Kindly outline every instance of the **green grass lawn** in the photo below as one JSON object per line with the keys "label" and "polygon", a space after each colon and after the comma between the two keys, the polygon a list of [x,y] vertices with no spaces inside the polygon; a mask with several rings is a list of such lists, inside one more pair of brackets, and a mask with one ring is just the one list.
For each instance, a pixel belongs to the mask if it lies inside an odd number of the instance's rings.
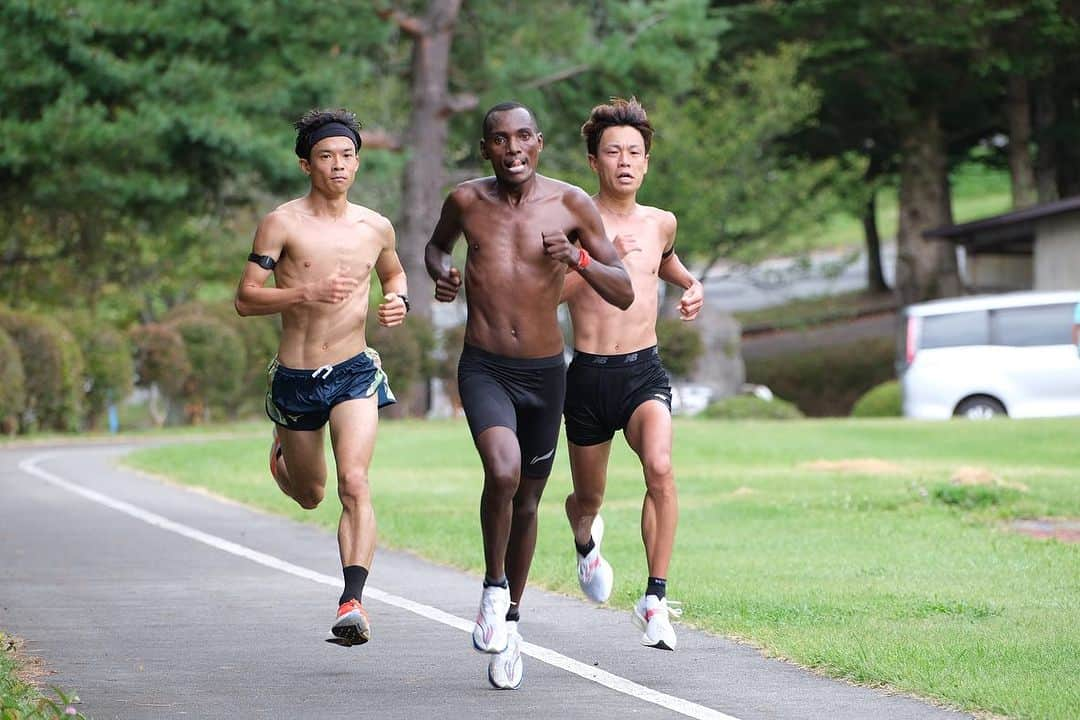
{"label": "green grass lawn", "polygon": [[[1075,718],[1080,700],[1080,546],[1030,538],[1007,531],[1007,521],[1015,517],[1080,516],[1080,420],[923,423],[897,420],[762,422],[715,422],[679,419],[676,424],[676,470],[680,492],[681,516],[676,553],[670,572],[670,595],[684,603],[684,623],[751,642],[771,653],[860,684],[889,686],[967,709],[1025,718]],[[384,421],[371,474],[381,542],[479,573],[482,560],[477,508],[481,481],[479,465],[464,422]],[[316,512],[304,512],[281,495],[265,470],[269,430],[258,436],[140,450],[129,458],[132,465],[280,513],[335,528],[339,508],[333,492]],[[605,554],[617,571],[611,604],[628,610],[643,590],[646,571],[638,530],[642,487],[637,461],[620,441],[613,450],[605,517]],[[531,581],[552,589],[578,596],[571,536],[561,508],[570,483],[565,454],[559,455],[542,507],[540,535]],[[960,489],[949,485],[954,471],[973,466],[994,473],[1000,485]],[[379,586],[377,565],[371,583]]]}

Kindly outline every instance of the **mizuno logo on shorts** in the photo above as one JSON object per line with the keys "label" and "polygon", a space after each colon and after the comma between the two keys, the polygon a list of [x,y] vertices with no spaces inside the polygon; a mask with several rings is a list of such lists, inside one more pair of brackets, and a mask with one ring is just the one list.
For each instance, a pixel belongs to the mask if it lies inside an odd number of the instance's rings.
{"label": "mizuno logo on shorts", "polygon": [[538,456],[534,456],[529,462],[530,465],[546,460],[552,457],[555,450],[553,447],[552,449],[543,455]]}

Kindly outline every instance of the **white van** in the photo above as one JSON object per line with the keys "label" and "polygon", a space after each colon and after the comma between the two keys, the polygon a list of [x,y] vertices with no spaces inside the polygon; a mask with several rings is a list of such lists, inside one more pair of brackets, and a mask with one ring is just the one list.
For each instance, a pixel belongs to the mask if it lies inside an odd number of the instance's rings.
{"label": "white van", "polygon": [[979,419],[1003,415],[1019,418],[1080,415],[1080,356],[1072,340],[1073,314],[1080,300],[1080,291],[1024,292],[954,298],[914,304],[904,309],[905,333],[897,361],[905,417],[941,419],[957,416]]}

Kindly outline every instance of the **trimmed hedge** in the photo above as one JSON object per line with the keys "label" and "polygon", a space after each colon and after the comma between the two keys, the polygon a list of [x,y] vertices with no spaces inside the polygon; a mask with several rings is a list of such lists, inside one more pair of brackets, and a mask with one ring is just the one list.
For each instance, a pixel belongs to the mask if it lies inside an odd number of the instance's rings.
{"label": "trimmed hedge", "polygon": [[280,331],[280,317],[275,315],[242,317],[238,315],[232,302],[209,303],[194,301],[173,307],[164,317],[163,322],[172,323],[190,317],[208,317],[223,323],[238,333],[245,352],[243,375],[237,397],[238,407],[248,410],[262,412],[267,379],[266,373],[268,365],[278,350]]}
{"label": "trimmed hedge", "polygon": [[182,388],[182,397],[187,403],[185,414],[189,422],[198,423],[210,412],[220,409],[233,416],[244,399],[243,381],[247,362],[247,355],[239,333],[227,324],[209,317],[193,315],[181,318],[172,323],[183,340],[191,370]]}
{"label": "trimmed hedge", "polygon": [[852,409],[851,416],[856,417],[900,417],[902,413],[902,406],[901,391],[899,381],[893,380],[881,384],[873,388],[860,397]]}
{"label": "trimmed hedge", "polygon": [[78,345],[71,333],[53,318],[36,314],[9,311],[0,313],[0,328],[8,333],[17,346],[25,375],[25,403],[20,419],[20,428],[24,433],[36,430],[77,431],[81,423],[83,403],[84,361]]}
{"label": "trimmed hedge", "polygon": [[379,352],[383,367],[389,378],[391,386],[400,402],[411,389],[428,378],[435,371],[432,356],[435,345],[435,335],[431,323],[420,316],[408,317],[403,325],[390,329],[378,324],[376,315],[372,312],[369,316],[367,343]]}
{"label": "trimmed hedge", "polygon": [[894,362],[895,347],[893,337],[868,339],[828,348],[810,350],[762,359],[748,360],[746,370],[747,382],[765,385],[777,396],[793,402],[808,416],[848,416],[857,399],[868,390],[895,377]]}
{"label": "trimmed hedge", "polygon": [[156,323],[151,323],[134,327],[129,334],[135,350],[136,383],[141,387],[147,388],[156,385],[164,396],[171,400],[179,399],[182,395],[185,383],[192,371],[185,344],[177,328],[171,325]]}
{"label": "trimmed hedge", "polygon": [[25,397],[25,375],[18,346],[8,333],[0,328],[0,433],[11,434],[18,428],[18,418],[24,409]]}
{"label": "trimmed hedge", "polygon": [[130,394],[133,388],[135,373],[133,351],[130,340],[118,330],[94,318],[87,313],[74,313],[66,322],[78,341],[85,361],[85,383],[84,414],[83,423],[85,427],[96,428],[106,412],[110,401],[118,404]]}
{"label": "trimmed hedge", "polygon": [[681,320],[668,318],[659,320],[656,327],[658,342],[664,366],[673,378],[686,378],[693,372],[698,361],[704,352],[704,343],[697,329],[693,324]]}
{"label": "trimmed hedge", "polygon": [[767,401],[752,395],[736,395],[709,404],[700,416],[709,419],[740,420],[786,420],[804,418],[803,413],[793,404],[777,398]]}

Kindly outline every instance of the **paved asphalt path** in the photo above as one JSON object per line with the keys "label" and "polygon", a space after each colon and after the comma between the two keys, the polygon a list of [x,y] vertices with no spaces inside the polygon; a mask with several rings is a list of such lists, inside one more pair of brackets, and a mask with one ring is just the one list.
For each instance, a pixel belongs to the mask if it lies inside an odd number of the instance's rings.
{"label": "paved asphalt path", "polygon": [[373,640],[362,647],[344,648],[325,643],[341,582],[334,537],[327,532],[147,478],[118,466],[125,445],[0,448],[0,629],[26,639],[26,649],[56,672],[46,681],[79,693],[82,711],[92,718],[511,718],[667,718],[861,720],[962,718],[917,700],[828,680],[730,641],[681,627],[676,653],[642,647],[626,613],[592,606],[581,600],[529,589],[521,629],[528,646],[523,687],[516,691],[493,691],[486,679],[487,657],[472,651],[469,635],[480,592],[479,577],[424,562],[406,553],[380,550],[364,599],[373,623]]}

